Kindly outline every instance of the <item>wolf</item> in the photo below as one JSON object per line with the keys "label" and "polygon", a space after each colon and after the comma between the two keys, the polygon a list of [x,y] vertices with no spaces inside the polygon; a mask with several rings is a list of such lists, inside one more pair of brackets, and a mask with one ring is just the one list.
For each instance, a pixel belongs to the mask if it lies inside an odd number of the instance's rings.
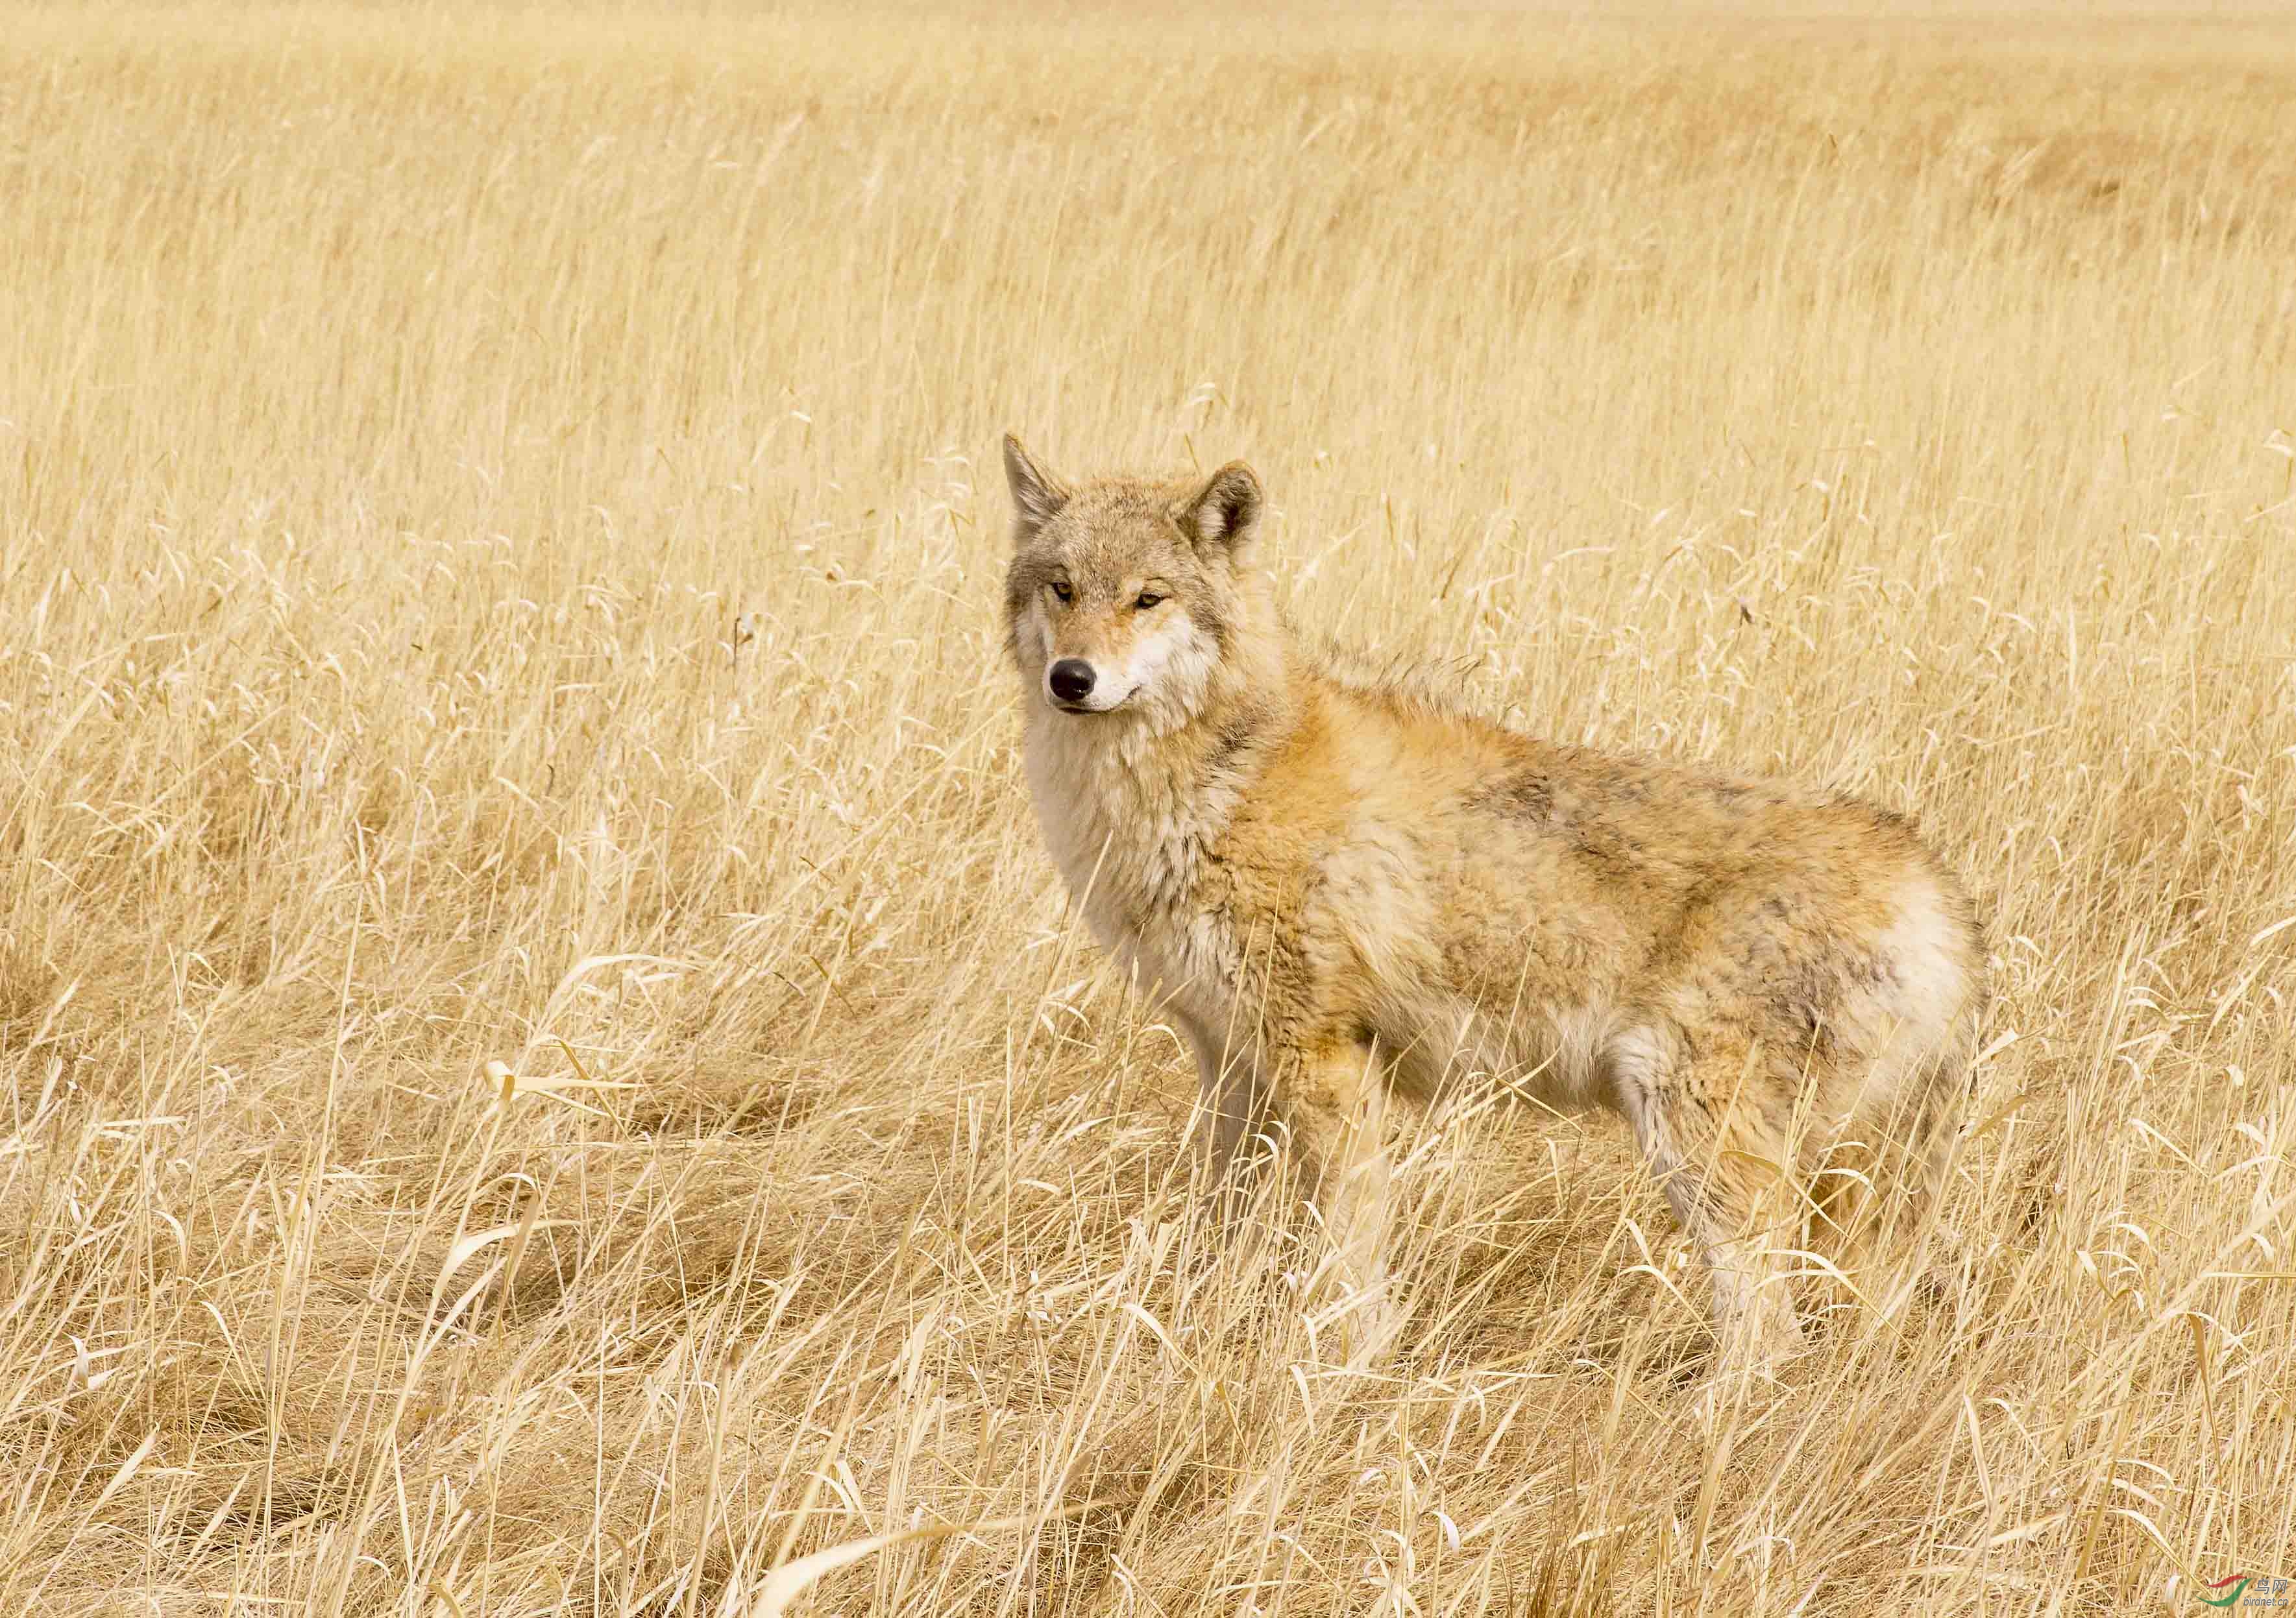
{"label": "wolf", "polygon": [[1871,1253],[1926,1228],[1958,1132],[1987,993],[1983,939],[1967,893],[1903,818],[1859,800],[1784,783],[1554,743],[1488,721],[1406,682],[1357,675],[1291,632],[1257,554],[1264,492],[1240,461],[1204,477],[1060,478],[1009,435],[1002,446],[1013,511],[1004,611],[1024,696],[1024,769],[1041,833],[1095,936],[1136,982],[1158,985],[1200,1068],[1206,1164],[1215,1181],[1267,1107],[1308,1157],[1338,1272],[1358,1293],[1383,1292],[1390,1177],[1382,1136],[1390,1096],[1435,1103],[1472,1083],[1506,1084],[1562,1111],[1606,1110],[1623,1118],[1708,1275],[1721,1365],[1756,1368],[1800,1345],[1790,1290],[1804,1236]]}

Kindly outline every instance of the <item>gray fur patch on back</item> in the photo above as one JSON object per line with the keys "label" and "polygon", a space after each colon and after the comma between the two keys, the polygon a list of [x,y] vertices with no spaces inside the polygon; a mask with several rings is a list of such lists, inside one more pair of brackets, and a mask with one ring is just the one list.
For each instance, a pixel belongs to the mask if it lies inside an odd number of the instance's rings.
{"label": "gray fur patch on back", "polygon": [[1543,824],[1552,823],[1555,817],[1555,791],[1550,772],[1534,768],[1518,771],[1474,789],[1464,800],[1468,807],[1507,818]]}

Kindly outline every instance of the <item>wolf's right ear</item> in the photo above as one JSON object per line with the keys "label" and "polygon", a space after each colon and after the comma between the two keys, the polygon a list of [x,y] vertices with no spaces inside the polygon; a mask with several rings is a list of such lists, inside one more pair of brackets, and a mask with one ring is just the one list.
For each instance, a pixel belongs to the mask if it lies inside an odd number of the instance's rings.
{"label": "wolf's right ear", "polygon": [[1020,533],[1031,533],[1056,515],[1070,497],[1069,489],[1036,462],[1016,435],[1008,432],[1003,438],[1004,461]]}

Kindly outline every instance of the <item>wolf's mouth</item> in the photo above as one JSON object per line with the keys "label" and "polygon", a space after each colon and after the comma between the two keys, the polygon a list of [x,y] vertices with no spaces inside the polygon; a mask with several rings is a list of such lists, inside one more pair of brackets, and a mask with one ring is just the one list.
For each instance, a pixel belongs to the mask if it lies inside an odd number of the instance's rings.
{"label": "wolf's mouth", "polygon": [[1085,703],[1066,701],[1055,697],[1047,697],[1048,705],[1059,712],[1078,716],[1094,716],[1114,713],[1126,706],[1135,693],[1128,692],[1124,697],[1103,707]]}

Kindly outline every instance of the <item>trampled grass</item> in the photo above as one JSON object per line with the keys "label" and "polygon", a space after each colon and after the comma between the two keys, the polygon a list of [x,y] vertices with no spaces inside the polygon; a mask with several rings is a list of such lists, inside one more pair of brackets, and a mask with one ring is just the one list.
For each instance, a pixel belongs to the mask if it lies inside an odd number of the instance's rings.
{"label": "trampled grass", "polygon": [[[817,1585],[818,1613],[1962,1614],[2197,1611],[2200,1583],[2296,1573],[2296,45],[2283,24],[2074,20],[1623,24],[1526,14],[933,17],[238,6],[14,10],[0,53],[0,1614],[736,1614],[780,1558],[913,1524],[1019,1523],[897,1546]],[[1549,734],[1804,775],[1915,813],[1988,905],[1999,996],[1951,1203],[1958,1286],[1894,1314],[1837,1308],[1787,1378],[1702,1432],[1681,1245],[1614,1126],[1472,1107],[1416,1126],[1400,1267],[1416,1313],[1393,1362],[1351,1375],[1300,1287],[1319,1249],[1278,1181],[1228,1242],[1194,1220],[1178,1145],[1193,1066],[1075,928],[1027,817],[995,611],[1004,511],[993,445],[1010,425],[1065,468],[1252,459],[1271,490],[1271,553],[1304,623],[1457,666],[1480,703]]]}

